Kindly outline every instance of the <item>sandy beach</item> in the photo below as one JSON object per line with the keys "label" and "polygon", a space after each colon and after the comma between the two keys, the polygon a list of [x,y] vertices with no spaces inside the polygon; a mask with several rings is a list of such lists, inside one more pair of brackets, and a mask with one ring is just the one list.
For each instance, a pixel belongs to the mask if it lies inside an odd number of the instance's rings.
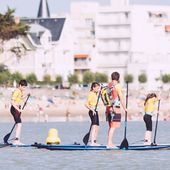
{"label": "sandy beach", "polygon": [[[23,121],[43,122],[46,121],[80,121],[89,120],[88,114],[88,110],[84,106],[89,89],[87,88],[80,89],[78,88],[60,90],[56,89],[48,88],[29,88],[26,90],[26,94],[30,93],[32,95],[29,99],[26,107],[22,114]],[[128,121],[140,120],[144,119],[143,118],[143,105],[145,97],[145,91],[141,90],[139,91],[129,90],[128,103]],[[0,110],[1,122],[14,121],[10,113],[10,100],[13,88],[1,88],[0,95]],[[169,92],[165,91],[161,93],[161,105],[160,109],[159,120],[165,120],[170,121],[170,105],[169,107],[170,99]],[[98,106],[99,116],[100,114],[100,120],[105,120],[105,108],[101,100]],[[153,120],[155,119],[157,112],[156,110],[154,115]],[[124,120],[124,114],[122,111],[122,120]]]}

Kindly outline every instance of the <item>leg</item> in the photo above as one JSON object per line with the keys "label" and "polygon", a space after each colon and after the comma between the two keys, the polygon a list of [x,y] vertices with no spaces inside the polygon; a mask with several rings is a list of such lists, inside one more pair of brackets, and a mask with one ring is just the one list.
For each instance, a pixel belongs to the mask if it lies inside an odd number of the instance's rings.
{"label": "leg", "polygon": [[108,133],[107,144],[108,147],[114,147],[114,145],[112,141],[113,135],[115,131],[116,128],[112,127],[109,127]]}
{"label": "leg", "polygon": [[21,119],[20,114],[12,105],[11,108],[11,114],[13,115],[16,125],[16,131],[14,144],[21,144],[20,140],[21,132],[22,125],[21,121],[22,123]]}
{"label": "leg", "polygon": [[98,112],[95,113],[97,114],[93,114],[93,112],[91,111],[89,111],[89,117],[90,115],[92,125],[90,133],[90,138],[89,142],[91,142],[91,145],[96,145],[96,141],[98,133],[99,127],[99,121]]}
{"label": "leg", "polygon": [[144,116],[144,120],[146,127],[146,131],[144,137],[144,144],[149,145],[151,144],[152,130],[152,116],[150,115],[145,114]]}
{"label": "leg", "polygon": [[15,145],[20,144],[21,144],[20,140],[21,134],[22,123],[17,123],[16,126],[16,130],[15,139],[13,144],[17,144]]}
{"label": "leg", "polygon": [[15,137],[19,139],[20,139],[21,133],[22,124],[21,123],[17,123],[16,128],[16,136]]}
{"label": "leg", "polygon": [[94,143],[95,137],[95,126],[97,125],[92,125],[92,127],[90,133],[90,137],[91,145],[95,144]]}
{"label": "leg", "polygon": [[145,133],[144,140],[145,141],[144,144],[149,145],[151,144],[151,140],[152,132],[147,130]]}
{"label": "leg", "polygon": [[94,138],[94,142],[97,141],[98,132],[99,130],[99,126],[97,125],[95,125],[95,129]]}

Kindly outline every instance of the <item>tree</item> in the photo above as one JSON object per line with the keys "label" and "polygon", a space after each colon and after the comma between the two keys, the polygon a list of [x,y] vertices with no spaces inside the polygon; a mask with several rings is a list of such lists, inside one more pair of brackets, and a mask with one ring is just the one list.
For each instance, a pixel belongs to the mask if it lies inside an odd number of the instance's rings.
{"label": "tree", "polygon": [[17,72],[16,72],[11,75],[11,80],[13,83],[14,79],[18,84],[20,80],[23,79],[23,75],[21,73]]}
{"label": "tree", "polygon": [[21,22],[16,22],[13,13],[14,15],[15,10],[13,9],[8,8],[6,13],[5,14],[1,14],[0,12],[0,38],[2,41],[7,40],[11,40],[9,39],[15,38],[19,35],[26,35],[27,30],[28,32],[29,26]]}
{"label": "tree", "polygon": [[7,70],[3,71],[1,71],[0,74],[0,82],[1,86],[2,84],[6,84],[11,83],[10,79],[11,75],[9,71]]}
{"label": "tree", "polygon": [[33,73],[28,74],[26,77],[26,81],[27,79],[28,83],[32,85],[33,84],[37,83],[37,78],[35,74]]}
{"label": "tree", "polygon": [[143,73],[138,76],[138,81],[141,83],[146,83],[147,81],[147,77],[145,73]]}
{"label": "tree", "polygon": [[83,75],[83,82],[84,84],[88,84],[94,81],[95,79],[94,73],[90,72],[91,71],[86,71]]}
{"label": "tree", "polygon": [[170,74],[165,74],[161,76],[161,79],[163,83],[169,83],[170,81]]}
{"label": "tree", "polygon": [[71,74],[68,76],[68,80],[70,85],[75,84],[79,82],[78,79],[78,78],[77,74]]}
{"label": "tree", "polygon": [[132,83],[133,81],[133,75],[129,74],[126,74],[124,77],[124,81],[127,82]]}
{"label": "tree", "polygon": [[59,84],[63,84],[62,83],[63,79],[62,81],[62,76],[58,75],[57,74],[55,81],[55,83]]}
{"label": "tree", "polygon": [[51,76],[49,74],[45,74],[43,77],[43,79],[44,83],[49,84],[51,83]]}
{"label": "tree", "polygon": [[95,81],[100,83],[105,82],[109,81],[108,80],[108,76],[106,74],[102,73],[100,73],[96,72],[94,76],[95,76]]}

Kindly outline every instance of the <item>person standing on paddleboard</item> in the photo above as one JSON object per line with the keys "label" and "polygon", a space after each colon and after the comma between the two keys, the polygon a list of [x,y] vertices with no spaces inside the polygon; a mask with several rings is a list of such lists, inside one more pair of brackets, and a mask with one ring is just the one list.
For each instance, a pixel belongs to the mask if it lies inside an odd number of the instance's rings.
{"label": "person standing on paddleboard", "polygon": [[99,129],[99,120],[98,111],[96,110],[97,106],[96,107],[98,98],[99,97],[101,96],[98,96],[100,88],[100,84],[96,82],[93,82],[91,86],[91,88],[87,98],[87,102],[85,104],[86,108],[90,109],[89,110],[89,114],[91,121],[91,126],[90,135],[88,143],[88,145],[94,146],[98,146],[99,144],[96,143],[98,133]]}
{"label": "person standing on paddleboard", "polygon": [[111,106],[106,106],[106,117],[108,121],[109,125],[108,135],[107,140],[107,147],[110,148],[116,148],[112,141],[113,135],[116,129],[116,128],[120,127],[121,117],[121,108],[120,110],[121,104],[125,112],[127,111],[126,107],[125,106],[122,93],[122,89],[119,83],[120,74],[117,72],[113,72],[111,75],[111,77],[112,81],[108,84],[108,88],[110,89]]}
{"label": "person standing on paddleboard", "polygon": [[25,98],[23,95],[25,89],[27,85],[27,81],[25,80],[20,80],[20,81],[17,88],[16,88],[12,94],[11,102],[11,106],[10,111],[13,117],[16,124],[16,132],[13,144],[17,145],[21,145],[22,144],[20,140],[21,130],[22,127],[21,114],[23,110],[22,111],[21,104],[23,103],[23,99]]}
{"label": "person standing on paddleboard", "polygon": [[149,145],[151,144],[152,128],[152,117],[155,110],[155,104],[158,100],[157,95],[154,93],[149,93],[146,98],[144,104],[144,110],[145,112],[143,117],[144,123],[145,121],[146,131],[144,137],[144,143],[145,145]]}

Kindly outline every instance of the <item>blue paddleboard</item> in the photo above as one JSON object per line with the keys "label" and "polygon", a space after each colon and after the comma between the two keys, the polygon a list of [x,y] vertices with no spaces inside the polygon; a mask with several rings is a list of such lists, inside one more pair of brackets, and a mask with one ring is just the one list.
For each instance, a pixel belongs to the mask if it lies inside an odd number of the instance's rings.
{"label": "blue paddleboard", "polygon": [[[41,144],[34,144],[36,145],[32,145],[40,149],[57,150],[65,150],[69,151],[84,150],[125,150],[127,149],[120,149],[118,145],[117,148],[107,148],[107,147],[103,145],[99,146],[94,146],[80,145],[76,144],[68,145],[64,145],[58,144],[60,145],[51,144],[53,145]],[[168,149],[170,150],[170,144],[163,144],[165,145],[161,144],[163,145],[139,145],[129,146],[127,150],[157,150]]]}

